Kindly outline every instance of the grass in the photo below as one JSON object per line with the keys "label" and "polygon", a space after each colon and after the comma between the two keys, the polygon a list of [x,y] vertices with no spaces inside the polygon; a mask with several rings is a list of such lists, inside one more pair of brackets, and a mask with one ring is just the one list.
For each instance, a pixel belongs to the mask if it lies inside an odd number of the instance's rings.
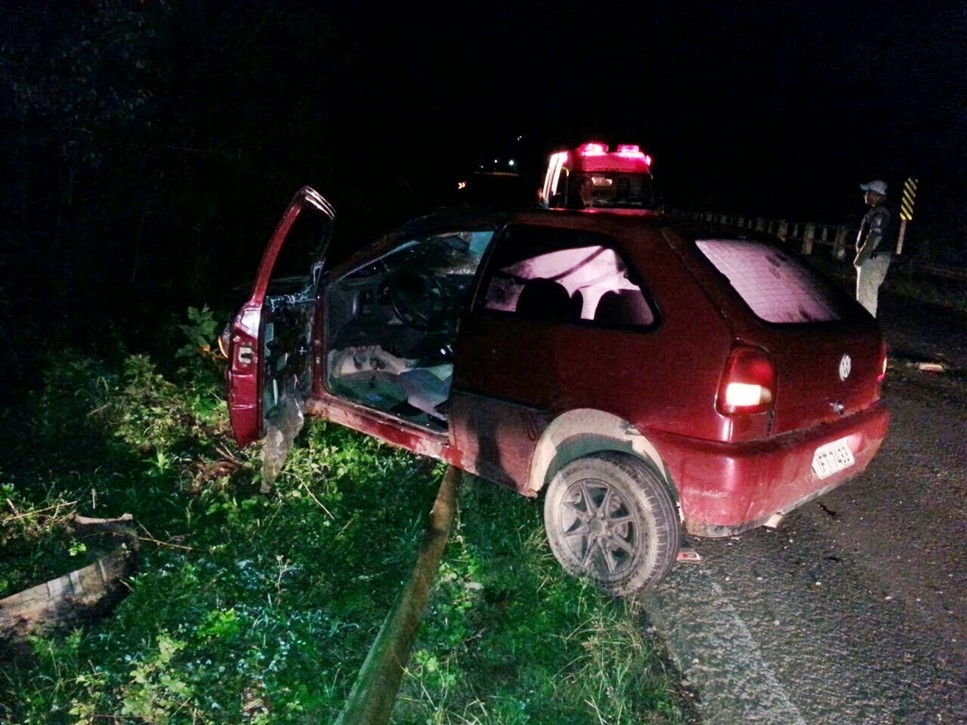
{"label": "grass", "polygon": [[419,639],[396,711],[400,723],[610,723],[683,722],[685,717],[677,700],[676,677],[663,669],[655,646],[644,637],[636,602],[606,598],[587,583],[564,577],[545,543],[540,524],[539,506],[479,482],[467,481],[461,492],[460,516],[430,606],[429,623]]}
{"label": "grass", "polygon": [[[386,447],[341,428],[319,422],[308,424],[271,489],[264,493],[257,451],[238,451],[228,433],[221,366],[202,341],[213,332],[212,316],[195,310],[183,331],[191,342],[168,361],[123,355],[114,363],[61,351],[49,364],[43,386],[0,415],[5,444],[0,471],[0,598],[87,565],[109,548],[79,536],[71,526],[74,513],[100,517],[134,514],[139,541],[139,570],[129,583],[131,591],[106,617],[83,627],[31,637],[18,660],[0,655],[0,723],[314,723],[334,720],[414,558],[443,469],[436,463]],[[458,518],[393,714],[394,723],[679,723],[690,719],[678,678],[645,634],[636,604],[612,599],[561,573],[542,534],[539,503],[467,476],[461,486]]]}

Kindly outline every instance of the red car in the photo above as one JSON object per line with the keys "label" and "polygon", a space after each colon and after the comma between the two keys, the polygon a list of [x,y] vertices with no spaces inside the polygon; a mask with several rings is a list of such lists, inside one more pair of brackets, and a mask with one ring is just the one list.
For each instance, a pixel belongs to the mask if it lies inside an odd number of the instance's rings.
{"label": "red car", "polygon": [[[723,227],[676,222],[651,213],[633,215],[559,210],[448,212],[417,219],[339,266],[327,267],[325,253],[332,208],[316,191],[305,187],[294,198],[265,251],[254,289],[230,329],[229,407],[236,438],[244,446],[266,434],[294,436],[305,411],[536,497],[543,493],[545,527],[552,550],[565,569],[617,595],[631,594],[662,578],[676,562],[681,533],[717,537],[741,532],[804,504],[863,472],[888,431],[888,413],[880,397],[887,352],[877,323],[862,307],[775,240]],[[301,274],[287,277],[285,255],[293,255]]]}

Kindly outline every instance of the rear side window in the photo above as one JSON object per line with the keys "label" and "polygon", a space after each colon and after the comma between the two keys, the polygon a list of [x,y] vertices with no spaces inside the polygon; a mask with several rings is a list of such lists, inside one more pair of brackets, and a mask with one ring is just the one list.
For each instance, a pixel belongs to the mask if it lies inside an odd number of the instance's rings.
{"label": "rear side window", "polygon": [[794,324],[840,320],[849,316],[851,311],[846,297],[803,261],[779,248],[749,240],[726,239],[696,240],[696,246],[725,278],[758,318],[767,322],[781,324]]}
{"label": "rear side window", "polygon": [[588,322],[607,327],[648,327],[655,323],[654,309],[632,271],[608,238],[602,235],[582,233],[566,230],[521,226],[506,230],[489,262],[477,305],[478,309],[509,314],[527,319],[560,322]]}

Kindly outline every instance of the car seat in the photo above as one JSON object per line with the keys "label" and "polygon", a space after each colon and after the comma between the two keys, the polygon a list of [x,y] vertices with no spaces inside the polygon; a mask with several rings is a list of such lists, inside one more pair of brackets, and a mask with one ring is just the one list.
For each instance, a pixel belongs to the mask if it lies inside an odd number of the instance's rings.
{"label": "car seat", "polygon": [[524,285],[516,305],[516,311],[520,316],[535,320],[550,321],[576,321],[580,316],[580,300],[571,297],[563,285],[553,280],[544,278],[530,279]]}
{"label": "car seat", "polygon": [[631,325],[646,326],[654,323],[654,315],[640,291],[628,289],[607,291],[600,299],[595,311],[594,320],[606,325]]}

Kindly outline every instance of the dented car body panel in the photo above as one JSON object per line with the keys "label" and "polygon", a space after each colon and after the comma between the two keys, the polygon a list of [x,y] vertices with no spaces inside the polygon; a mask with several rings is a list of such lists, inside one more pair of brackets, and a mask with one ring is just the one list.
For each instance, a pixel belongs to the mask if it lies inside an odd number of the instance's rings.
{"label": "dented car body panel", "polygon": [[[653,437],[657,447],[664,452],[672,480],[689,483],[681,488],[681,502],[683,518],[687,533],[710,537],[726,536],[764,524],[773,514],[785,514],[841,485],[865,469],[879,449],[887,431],[888,413],[881,403],[869,409],[821,429],[790,433],[763,440],[737,444],[721,443],[655,433]],[[849,469],[834,473],[823,480],[811,468],[813,452],[821,445],[847,437],[856,463]]]}
{"label": "dented car body panel", "polygon": [[[228,397],[238,443],[249,444],[265,431],[267,414],[285,396],[300,399],[305,411],[414,452],[435,458],[534,498],[569,462],[605,451],[639,460],[665,484],[687,532],[718,537],[756,526],[844,483],[865,470],[886,436],[889,416],[879,397],[886,352],[877,323],[848,296],[820,279],[790,252],[767,238],[718,227],[680,224],[656,217],[537,210],[517,212],[443,213],[415,220],[337,267],[327,268],[323,250],[311,265],[302,290],[289,296],[267,294],[270,271],[261,268],[255,290],[232,326]],[[272,237],[263,267],[288,233],[286,220],[308,209],[331,220],[332,210],[316,192],[302,190]],[[286,323],[297,328],[288,338],[278,329]]]}

